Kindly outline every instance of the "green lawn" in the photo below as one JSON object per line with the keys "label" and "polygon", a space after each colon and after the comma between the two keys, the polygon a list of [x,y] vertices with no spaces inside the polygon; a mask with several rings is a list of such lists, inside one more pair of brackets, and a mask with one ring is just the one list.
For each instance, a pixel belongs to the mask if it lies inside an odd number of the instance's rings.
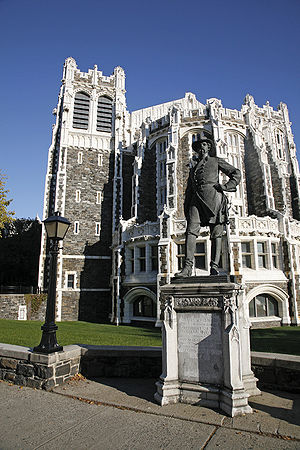
{"label": "green lawn", "polygon": [[293,326],[291,327],[283,326],[285,327],[279,327],[264,329],[257,329],[251,330],[250,337],[251,335],[251,350],[260,352],[275,353],[281,353],[295,355],[300,355],[300,327]]}
{"label": "green lawn", "polygon": [[[79,344],[104,345],[150,346],[161,346],[161,332],[159,328],[151,328],[127,326],[117,326],[109,324],[99,324],[84,322],[58,322],[57,340],[60,345]],[[300,355],[300,327],[279,327],[277,328],[261,329],[251,330],[251,350],[272,353],[283,353],[296,355]],[[41,328],[42,322],[30,321],[22,321],[6,320],[2,319],[0,322],[0,342],[31,347],[39,345],[41,337]]]}
{"label": "green lawn", "polygon": [[[84,322],[58,322],[57,340],[60,345],[80,344],[103,345],[149,346],[161,346],[161,333],[160,328],[150,328],[127,326],[117,326],[110,324],[100,324]],[[30,347],[34,347],[40,343],[42,322],[9,320],[0,319],[0,342]]]}

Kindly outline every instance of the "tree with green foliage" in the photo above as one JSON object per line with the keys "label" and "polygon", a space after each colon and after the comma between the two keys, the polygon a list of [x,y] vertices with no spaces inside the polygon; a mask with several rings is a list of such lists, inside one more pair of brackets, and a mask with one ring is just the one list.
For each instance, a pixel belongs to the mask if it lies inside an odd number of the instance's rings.
{"label": "tree with green foliage", "polygon": [[7,286],[37,286],[39,258],[42,226],[39,219],[26,219],[15,219],[13,222],[5,224],[0,241],[0,285]]}
{"label": "tree with green foliage", "polygon": [[10,223],[14,220],[13,219],[14,211],[7,210],[12,200],[7,199],[7,195],[9,191],[9,190],[5,189],[5,186],[7,177],[0,171],[0,238],[5,225],[5,224]]}

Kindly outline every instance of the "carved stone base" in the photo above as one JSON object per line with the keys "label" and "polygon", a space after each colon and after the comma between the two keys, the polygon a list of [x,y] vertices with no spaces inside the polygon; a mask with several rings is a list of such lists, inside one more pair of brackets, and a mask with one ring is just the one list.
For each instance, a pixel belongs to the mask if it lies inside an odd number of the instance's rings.
{"label": "carved stone base", "polygon": [[248,413],[253,413],[252,408],[248,404],[248,399],[249,395],[245,391],[245,389],[236,390],[222,389],[220,397],[220,409],[224,411],[232,417],[243,414]]}
{"label": "carved stone base", "polygon": [[250,369],[250,352],[249,341],[245,332],[245,320],[241,332],[239,326],[239,317],[241,313],[242,293],[241,287],[228,279],[216,280],[217,276],[208,283],[202,279],[195,283],[192,277],[181,282],[176,282],[162,287],[161,304],[164,316],[163,327],[163,372],[159,380],[156,384],[157,388],[155,399],[161,405],[180,402],[206,406],[221,409],[231,416],[253,412],[248,403],[249,394],[257,396],[256,380]]}
{"label": "carved stone base", "polygon": [[251,375],[247,375],[243,376],[243,382],[245,389],[247,393],[250,397],[253,396],[261,395],[261,391],[257,388],[257,383],[258,379],[255,377],[253,373]]}
{"label": "carved stone base", "polygon": [[173,381],[159,380],[160,381],[156,382],[157,391],[154,396],[155,400],[162,406],[164,406],[168,404],[172,404],[177,403],[180,395],[179,385],[177,380]]}

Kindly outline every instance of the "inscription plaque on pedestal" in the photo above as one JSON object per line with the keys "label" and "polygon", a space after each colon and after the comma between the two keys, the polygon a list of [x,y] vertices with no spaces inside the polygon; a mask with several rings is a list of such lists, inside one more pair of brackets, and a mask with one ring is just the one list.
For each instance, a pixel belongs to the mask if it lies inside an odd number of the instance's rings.
{"label": "inscription plaque on pedestal", "polygon": [[251,413],[252,409],[248,404],[249,394],[245,387],[258,395],[259,391],[256,387],[256,379],[251,371],[250,360],[250,343],[245,333],[250,331],[244,327],[246,323],[243,317],[244,305],[243,306],[244,293],[241,286],[228,280],[216,283],[193,282],[193,276],[184,283],[172,283],[161,288],[161,307],[163,314],[163,333],[162,374],[156,384],[157,390],[155,394],[156,401],[162,405],[180,402],[216,408],[220,408],[232,417],[240,414]]}
{"label": "inscription plaque on pedestal", "polygon": [[221,325],[221,312],[208,312],[204,313],[194,312],[177,312],[178,356],[178,370],[179,380],[201,383],[207,383],[219,385],[223,383],[223,363]]}

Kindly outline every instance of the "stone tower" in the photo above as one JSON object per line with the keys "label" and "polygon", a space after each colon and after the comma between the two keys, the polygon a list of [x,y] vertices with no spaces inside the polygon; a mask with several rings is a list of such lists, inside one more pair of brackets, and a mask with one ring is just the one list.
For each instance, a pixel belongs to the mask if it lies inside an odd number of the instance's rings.
{"label": "stone tower", "polygon": [[[122,67],[116,67],[111,76],[104,76],[96,65],[86,73],[79,70],[74,58],[67,58],[64,65],[62,82],[57,105],[53,112],[56,116],[56,122],[53,128],[52,141],[49,151],[44,203],[44,219],[58,210],[72,222],[59,254],[57,288],[57,320],[79,320],[97,321],[108,318],[111,302],[110,282],[111,270],[111,241],[113,224],[120,213],[118,203],[114,204],[113,192],[120,189],[118,181],[118,166],[120,162],[120,148],[125,138],[123,131],[126,120],[125,75]],[[47,286],[48,270],[47,243],[45,231],[42,238],[39,284],[42,289]]]}

